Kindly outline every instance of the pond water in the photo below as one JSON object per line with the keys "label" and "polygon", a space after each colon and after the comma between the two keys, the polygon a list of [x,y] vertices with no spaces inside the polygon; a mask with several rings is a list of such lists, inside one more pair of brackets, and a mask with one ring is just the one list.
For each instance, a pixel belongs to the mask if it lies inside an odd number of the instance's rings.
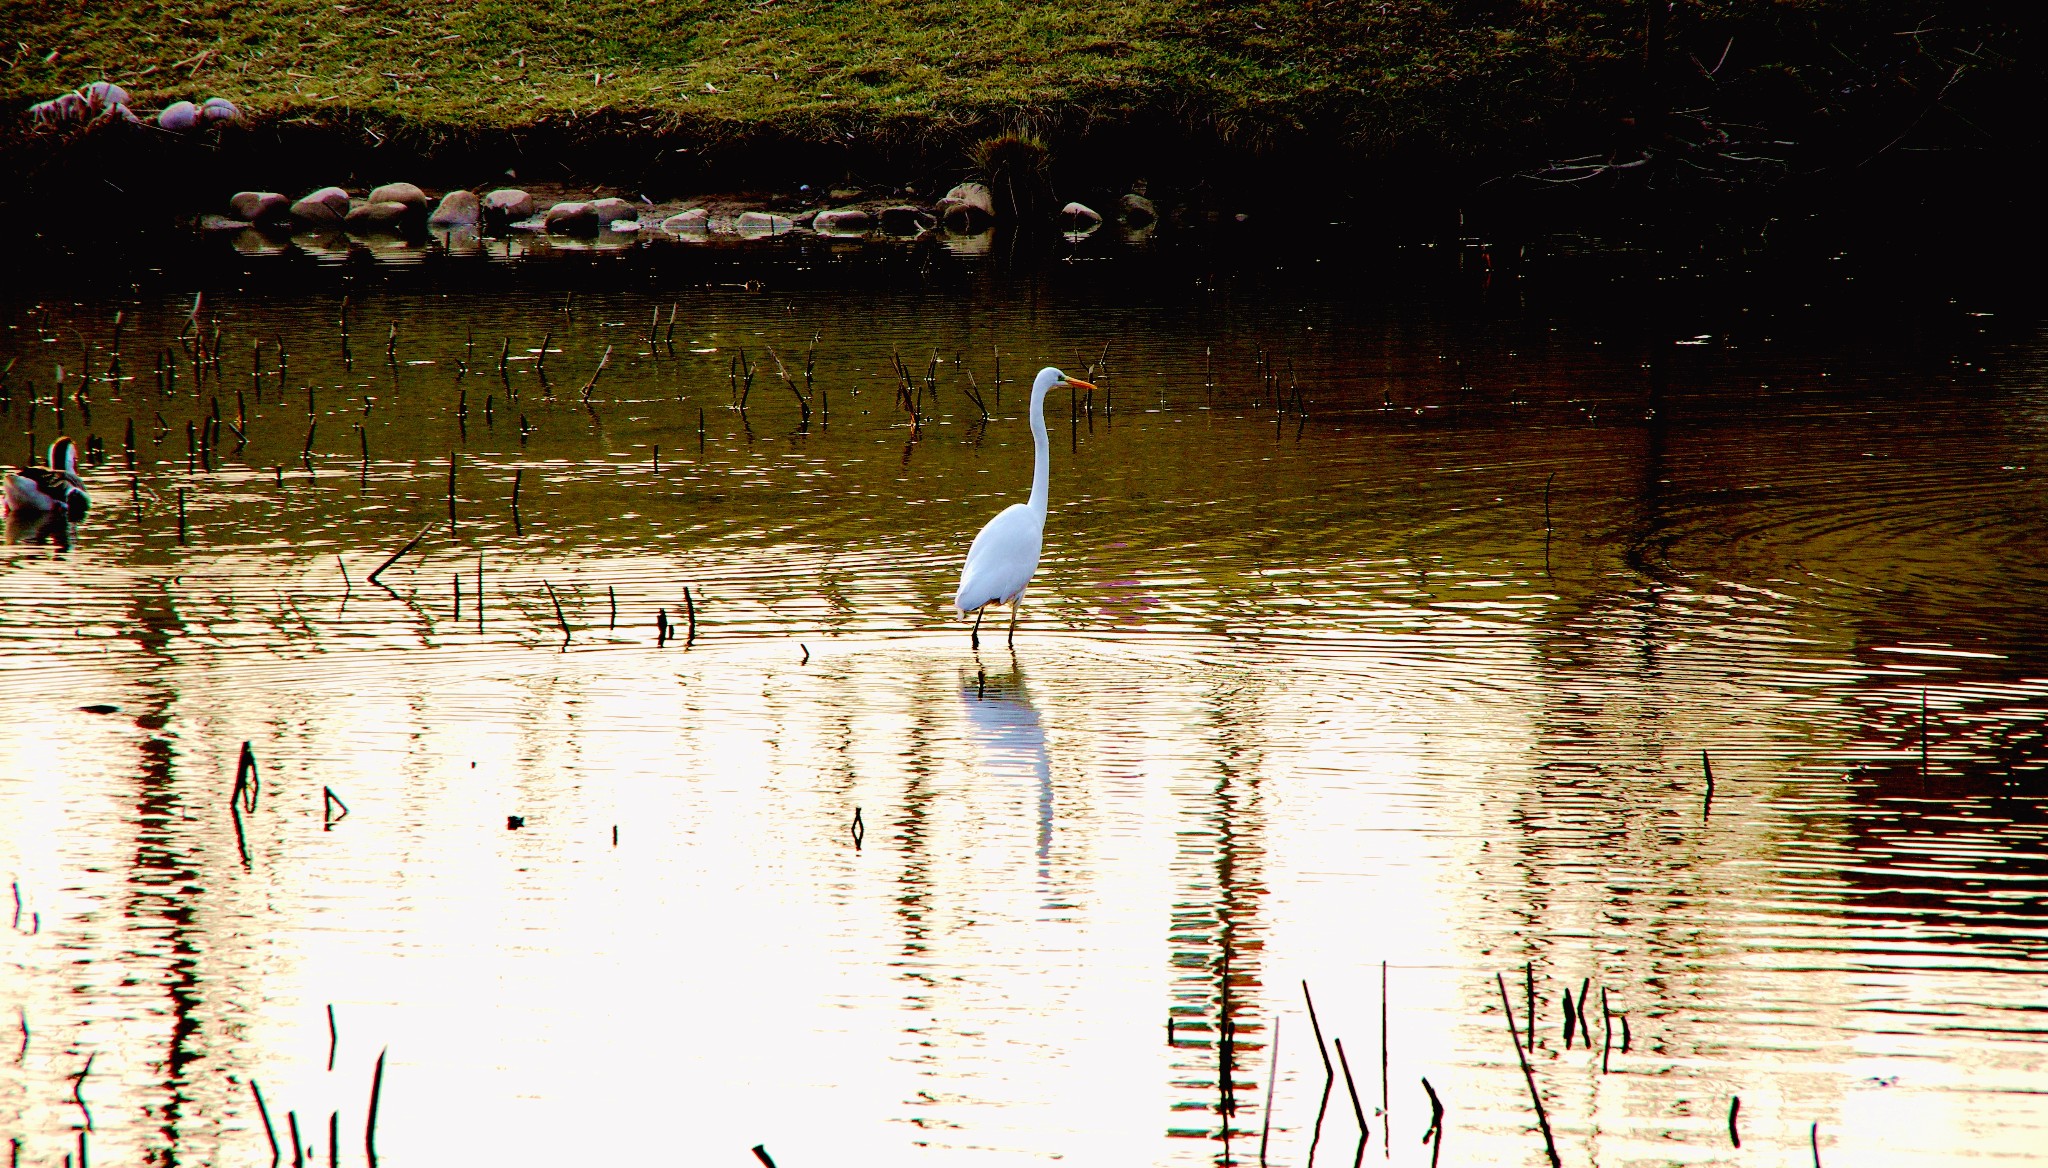
{"label": "pond water", "polygon": [[[650,249],[525,260],[431,255],[412,267],[213,252],[97,285],[45,267],[0,297],[9,461],[63,433],[104,443],[89,519],[66,534],[12,530],[0,573],[0,863],[21,909],[0,940],[0,1120],[22,1164],[94,1163],[270,1164],[260,1092],[283,1157],[361,1162],[375,1074],[378,1164],[554,1163],[827,1164],[1289,1164],[1316,1162],[1388,1161],[1436,1163],[1424,1079],[1444,1105],[1442,1163],[1546,1164],[1531,1082],[1564,1164],[1829,1164],[2048,1163],[2048,1044],[2040,990],[2048,946],[2048,336],[2024,302],[1820,261],[1793,275],[1656,260],[1427,248],[1266,261],[1165,251],[1020,262],[793,242],[749,253]],[[1029,486],[1028,378],[1044,363],[1095,379],[1094,399],[1054,395],[1048,549],[1011,646],[992,621],[977,652],[947,602],[974,530]],[[245,741],[261,786],[233,803]]]}

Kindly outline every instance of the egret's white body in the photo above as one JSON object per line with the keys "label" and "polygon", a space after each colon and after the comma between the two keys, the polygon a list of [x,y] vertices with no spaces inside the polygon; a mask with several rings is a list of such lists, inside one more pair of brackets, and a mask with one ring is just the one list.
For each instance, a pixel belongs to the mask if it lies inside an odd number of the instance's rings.
{"label": "egret's white body", "polygon": [[1013,637],[1020,600],[1037,568],[1041,554],[1049,493],[1049,440],[1043,417],[1043,403],[1050,389],[1062,384],[1093,389],[1090,384],[1069,378],[1055,367],[1042,368],[1033,383],[1029,411],[1035,454],[1032,488],[1027,502],[1011,505],[988,522],[975,537],[965,561],[954,604],[960,615],[977,614],[974,642],[978,648],[978,629],[981,611],[991,604],[1004,603],[1011,607],[1010,633]]}

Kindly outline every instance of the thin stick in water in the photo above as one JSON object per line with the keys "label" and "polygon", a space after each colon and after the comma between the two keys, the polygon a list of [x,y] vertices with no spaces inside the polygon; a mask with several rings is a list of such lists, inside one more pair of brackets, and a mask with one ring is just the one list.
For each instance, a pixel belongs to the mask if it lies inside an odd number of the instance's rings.
{"label": "thin stick in water", "polygon": [[1382,1106],[1380,1110],[1383,1126],[1383,1148],[1387,1157],[1391,1156],[1391,1127],[1390,1092],[1388,1079],[1389,1057],[1388,992],[1388,964],[1383,959],[1381,986],[1381,1038]]}
{"label": "thin stick in water", "polygon": [[1612,1047],[1612,1015],[1607,987],[1603,986],[1601,994],[1603,1019],[1603,1044],[1601,1069],[1603,1074],[1608,1073],[1610,1056]]}
{"label": "thin stick in water", "polygon": [[557,595],[551,584],[544,580],[543,582],[553,604],[559,623],[564,635],[564,649],[569,645],[571,636],[569,628]]}
{"label": "thin stick in water", "polygon": [[326,1008],[327,1018],[330,1034],[330,1048],[327,1065],[327,1071],[332,1072],[338,1047],[338,1029],[333,1005],[329,1003]]}
{"label": "thin stick in water", "polygon": [[399,559],[414,549],[421,542],[431,529],[432,525],[425,527],[405,545],[389,557],[375,570],[367,578],[370,583],[378,583],[379,576]]}
{"label": "thin stick in water", "polygon": [[375,1064],[365,1132],[365,1149],[367,1162],[370,1168],[376,1168],[377,1160],[375,1137],[385,1059],[388,1052],[388,1047],[381,1051]]}
{"label": "thin stick in water", "polygon": [[1503,977],[1497,973],[1497,983],[1503,1004],[1504,1015],[1539,1121],[1539,1125],[1546,1144],[1546,1149],[1552,1168],[1562,1168],[1540,1095],[1529,1063],[1513,1021],[1511,1003],[1508,997]]}
{"label": "thin stick in water", "polygon": [[1711,818],[1711,805],[1715,790],[1715,783],[1709,753],[1703,748],[1701,754],[1703,770],[1705,778],[1705,791],[1703,799],[1703,818]]}
{"label": "thin stick in water", "polygon": [[1266,1168],[1271,1116],[1278,1071],[1278,1057],[1280,1046],[1281,1019],[1277,1014],[1273,1021],[1273,1037],[1269,1053],[1268,1088],[1263,1114],[1259,1156],[1261,1168]]}
{"label": "thin stick in water", "polygon": [[1312,1139],[1307,1161],[1309,1168],[1313,1166],[1315,1152],[1319,1144],[1321,1128],[1325,1117],[1330,1094],[1334,1084],[1334,1071],[1320,1031],[1319,1022],[1308,986],[1305,979],[1302,984],[1305,999],[1309,1011],[1316,1044],[1326,1072],[1326,1079],[1313,1130]]}
{"label": "thin stick in water", "polygon": [[1728,1116],[1728,1128],[1733,1146],[1739,1150],[1741,1143],[1738,1125],[1740,1102],[1740,1096],[1731,1096],[1731,1104]]}
{"label": "thin stick in water", "polygon": [[1360,1130],[1359,1138],[1354,1157],[1354,1168],[1358,1168],[1369,1140],[1369,1127],[1365,1118],[1355,1089],[1355,1085],[1340,1037],[1333,1040],[1344,1075],[1349,1096],[1353,1104],[1355,1116]]}
{"label": "thin stick in water", "polygon": [[1423,1077],[1421,1081],[1432,1108],[1431,1124],[1424,1134],[1423,1142],[1432,1144],[1431,1168],[1435,1168],[1439,1159],[1444,1135],[1443,1120],[1445,1108],[1427,1078]]}
{"label": "thin stick in water", "polygon": [[271,1168],[277,1168],[280,1158],[280,1152],[272,1122],[259,1086],[252,1077],[250,1084],[263,1123],[266,1136],[271,1152]]}

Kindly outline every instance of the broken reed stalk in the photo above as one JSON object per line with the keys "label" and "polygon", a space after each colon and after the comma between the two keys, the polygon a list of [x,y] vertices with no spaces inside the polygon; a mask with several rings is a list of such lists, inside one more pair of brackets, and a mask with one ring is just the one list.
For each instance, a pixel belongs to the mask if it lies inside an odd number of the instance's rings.
{"label": "broken reed stalk", "polygon": [[596,368],[582,388],[580,395],[581,401],[588,403],[602,373],[610,364],[612,352],[612,345],[607,345]]}
{"label": "broken reed stalk", "polygon": [[186,488],[180,487],[177,494],[178,506],[178,541],[182,546],[187,540]]}
{"label": "broken reed stalk", "polygon": [[457,457],[455,452],[451,451],[449,458],[447,500],[450,526],[452,534],[457,526],[456,499],[457,475]]}
{"label": "broken reed stalk", "polygon": [[1810,1142],[1813,1168],[1822,1168],[1821,1160],[1818,1148],[1817,1120],[1810,1125]]}
{"label": "broken reed stalk", "polygon": [[1552,1168],[1561,1168],[1561,1163],[1534,1076],[1513,1021],[1511,1003],[1508,997],[1503,976],[1496,973],[1497,983],[1503,1004],[1504,1017],[1537,1114],[1547,1153]]}
{"label": "broken reed stalk", "polygon": [[771,345],[766,350],[774,364],[779,378],[796,399],[800,408],[800,427],[807,427],[811,416],[811,404],[808,396],[798,388],[788,373],[782,360]]}
{"label": "broken reed stalk", "polygon": [[293,1154],[293,1168],[303,1168],[304,1163],[303,1146],[295,1111],[288,1111],[288,1126],[291,1138]]}
{"label": "broken reed stalk", "polygon": [[558,621],[564,635],[564,648],[569,645],[571,637],[570,630],[557,595],[551,584],[544,580],[543,582],[553,604]]}
{"label": "broken reed stalk", "polygon": [[1355,1151],[1353,1168],[1357,1168],[1361,1164],[1365,1149],[1369,1141],[1369,1129],[1356,1091],[1354,1082],[1340,1037],[1332,1040],[1337,1052],[1340,1064],[1343,1070],[1348,1093],[1354,1108],[1354,1112],[1360,1131],[1359,1140]]}
{"label": "broken reed stalk", "polygon": [[263,1125],[271,1153],[271,1167],[276,1168],[279,1163],[280,1153],[273,1124],[259,1086],[252,1077],[250,1083]]}
{"label": "broken reed stalk", "polygon": [[617,609],[615,588],[608,584],[607,589],[610,609],[608,629],[616,630]]}
{"label": "broken reed stalk", "polygon": [[375,1137],[381,1091],[381,1084],[388,1047],[381,1050],[374,1068],[372,1089],[369,1102],[365,1133],[365,1152],[369,1168],[376,1168],[377,1160]]}
{"label": "broken reed stalk", "polygon": [[1307,983],[1303,980],[1302,987],[1309,1012],[1317,1048],[1325,1069],[1326,1078],[1313,1131],[1307,1163],[1313,1164],[1315,1152],[1319,1144],[1321,1128],[1325,1118],[1330,1094],[1333,1087],[1335,1074],[1320,1029],[1319,1021]]}
{"label": "broken reed stalk", "polygon": [[327,1071],[332,1072],[338,1046],[338,1029],[333,1005],[329,1003],[326,1007],[326,1011],[330,1034],[330,1048],[327,1065]]}
{"label": "broken reed stalk", "polygon": [[395,552],[367,577],[369,583],[376,584],[380,575],[406,554],[413,550],[431,530],[432,526],[430,523],[406,544]]}
{"label": "broken reed stalk", "polygon": [[686,638],[686,648],[693,643],[696,635],[696,621],[692,596],[690,588],[686,585],[685,594],[687,627]]}
{"label": "broken reed stalk", "polygon": [[753,1153],[765,1168],[776,1168],[775,1163],[766,1150],[764,1145],[757,1145],[752,1148]]}
{"label": "broken reed stalk", "polygon": [[330,1121],[328,1126],[329,1168],[338,1168],[339,1163],[338,1152],[338,1111],[332,1111],[330,1115]]}
{"label": "broken reed stalk", "polygon": [[982,421],[989,420],[990,415],[981,393],[975,380],[972,370],[969,367],[966,371],[968,381],[967,394],[976,407]]}
{"label": "broken reed stalk", "polygon": [[1262,1114],[1262,1125],[1259,1149],[1259,1160],[1261,1168],[1266,1168],[1271,1116],[1275,1087],[1277,1080],[1280,1039],[1281,1019],[1277,1014],[1273,1020],[1272,1032],[1273,1036],[1269,1051],[1268,1082],[1265,1104]]}
{"label": "broken reed stalk", "polygon": [[1432,1109],[1431,1122],[1423,1137],[1423,1142],[1432,1144],[1431,1168],[1436,1168],[1440,1155],[1444,1132],[1442,1121],[1446,1110],[1425,1075],[1420,1081],[1429,1099]]}
{"label": "broken reed stalk", "polygon": [[1740,1096],[1732,1096],[1727,1124],[1732,1144],[1738,1150],[1741,1146],[1738,1124],[1740,1105]]}

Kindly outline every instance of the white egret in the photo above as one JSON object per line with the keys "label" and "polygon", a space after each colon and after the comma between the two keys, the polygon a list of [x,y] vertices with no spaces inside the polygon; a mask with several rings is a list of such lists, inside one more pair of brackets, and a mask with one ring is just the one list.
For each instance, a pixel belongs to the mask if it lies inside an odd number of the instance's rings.
{"label": "white egret", "polygon": [[978,632],[984,609],[991,604],[1008,603],[1011,611],[1008,640],[1013,641],[1018,611],[1025,589],[1035,573],[1041,553],[1049,490],[1049,440],[1043,416],[1044,399],[1050,390],[1060,385],[1092,390],[1094,385],[1069,377],[1053,366],[1040,370],[1033,383],[1029,410],[1036,454],[1029,502],[1010,505],[987,523],[976,536],[967,554],[954,604],[960,615],[975,614],[972,644],[978,650]]}

